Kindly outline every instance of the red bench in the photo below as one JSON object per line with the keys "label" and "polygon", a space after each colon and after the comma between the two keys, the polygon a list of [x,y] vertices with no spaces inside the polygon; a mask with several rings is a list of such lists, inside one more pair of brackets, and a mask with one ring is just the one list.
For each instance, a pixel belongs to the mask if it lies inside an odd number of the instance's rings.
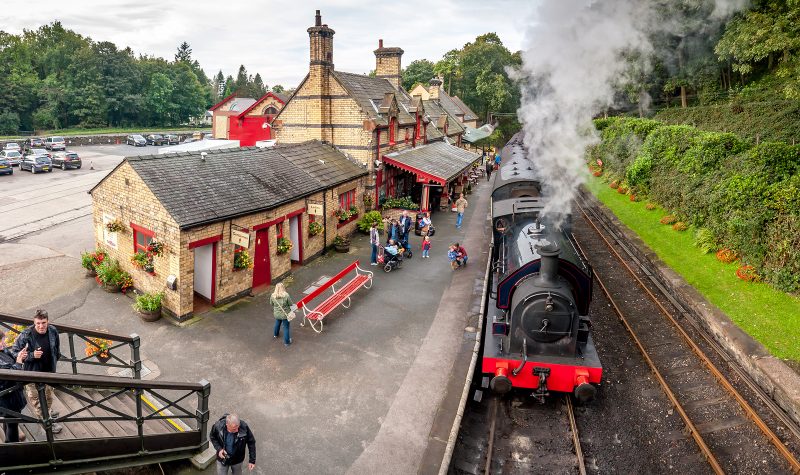
{"label": "red bench", "polygon": [[[358,259],[301,300],[297,302],[297,308],[303,310],[304,316],[301,326],[305,326],[306,320],[310,323],[313,330],[318,333],[322,331],[324,318],[340,305],[348,309],[351,304],[351,295],[363,286],[367,289],[371,288],[373,273],[360,268]],[[313,309],[309,309],[309,303],[329,288],[332,290],[332,294]],[[333,286],[353,270],[357,274],[338,290]]]}

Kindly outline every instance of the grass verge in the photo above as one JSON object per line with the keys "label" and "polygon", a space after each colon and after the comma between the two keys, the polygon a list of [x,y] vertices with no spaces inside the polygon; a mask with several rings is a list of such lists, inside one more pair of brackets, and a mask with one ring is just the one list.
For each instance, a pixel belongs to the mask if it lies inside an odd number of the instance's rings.
{"label": "grass verge", "polygon": [[646,210],[644,202],[631,202],[628,196],[620,194],[606,184],[602,178],[591,178],[587,186],[593,194],[613,212],[619,220],[636,233],[661,259],[701,293],[709,301],[725,313],[742,329],[766,347],[772,355],[796,363],[800,361],[800,299],[774,289],[765,284],[746,282],[736,277],[738,262],[727,264],[718,261],[713,253],[703,254],[694,244],[694,228],[679,233],[668,225],[660,224],[659,219],[669,213],[662,209]]}

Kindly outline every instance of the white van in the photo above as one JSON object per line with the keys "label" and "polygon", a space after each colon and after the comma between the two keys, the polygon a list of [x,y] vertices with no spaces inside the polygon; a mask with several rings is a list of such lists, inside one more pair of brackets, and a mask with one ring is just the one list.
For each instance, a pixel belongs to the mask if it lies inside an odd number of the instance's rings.
{"label": "white van", "polygon": [[48,137],[45,141],[45,148],[49,150],[66,150],[66,145],[64,137],[52,136],[54,137]]}

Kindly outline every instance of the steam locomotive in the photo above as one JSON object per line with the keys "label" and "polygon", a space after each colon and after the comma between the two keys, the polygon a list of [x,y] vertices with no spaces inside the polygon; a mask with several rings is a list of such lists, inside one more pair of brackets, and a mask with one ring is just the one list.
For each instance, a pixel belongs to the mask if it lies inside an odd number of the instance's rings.
{"label": "steam locomotive", "polygon": [[491,209],[493,230],[491,255],[492,265],[488,296],[481,372],[490,377],[490,388],[497,393],[505,393],[514,388],[533,389],[533,396],[542,401],[551,392],[573,392],[577,401],[586,402],[594,398],[597,384],[601,383],[602,367],[590,331],[589,305],[592,297],[592,268],[579,250],[570,232],[571,222],[568,216],[557,224],[541,215],[546,201],[534,161],[529,160],[520,134],[516,134],[506,145],[501,153],[502,163],[494,178]]}

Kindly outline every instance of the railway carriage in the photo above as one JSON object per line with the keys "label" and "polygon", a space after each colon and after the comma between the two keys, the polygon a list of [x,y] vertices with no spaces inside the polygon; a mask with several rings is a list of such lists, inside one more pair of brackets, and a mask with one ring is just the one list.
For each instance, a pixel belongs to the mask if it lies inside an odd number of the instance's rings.
{"label": "railway carriage", "polygon": [[592,295],[592,271],[589,263],[579,250],[570,232],[570,221],[568,217],[557,227],[541,214],[546,202],[534,162],[529,159],[518,133],[502,151],[502,164],[494,179],[491,208],[493,231],[491,256],[492,266],[484,333],[482,372],[490,377],[490,387],[494,392],[505,393],[514,388],[529,388],[540,401],[551,392],[572,392],[579,401],[586,402],[594,397],[602,376],[602,367],[590,333],[591,323],[588,313]]}

